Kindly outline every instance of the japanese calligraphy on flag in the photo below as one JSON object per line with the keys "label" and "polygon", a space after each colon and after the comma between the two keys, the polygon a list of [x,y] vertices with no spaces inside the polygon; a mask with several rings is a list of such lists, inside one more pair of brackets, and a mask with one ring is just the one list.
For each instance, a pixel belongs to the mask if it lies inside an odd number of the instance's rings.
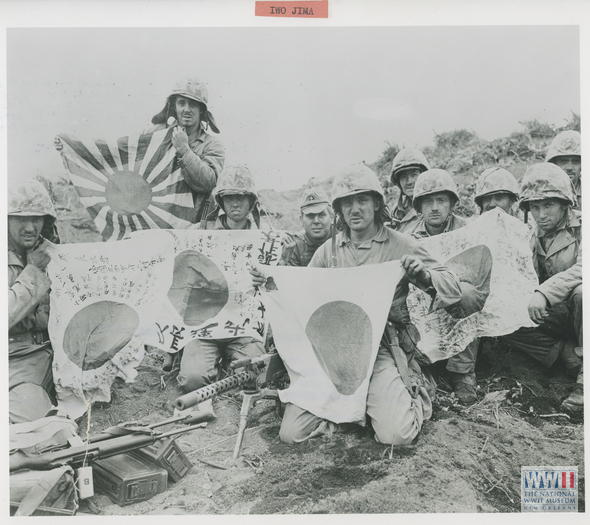
{"label": "japanese calligraphy on flag", "polygon": [[64,134],[58,135],[64,143],[62,159],[82,203],[86,207],[104,240],[119,240],[132,231],[151,229],[185,228],[194,223],[196,217],[191,189],[181,175],[180,166],[174,163],[176,150],[171,143],[172,127],[152,134],[132,135],[113,140],[79,140]]}
{"label": "japanese calligraphy on flag", "polygon": [[534,270],[529,242],[530,233],[526,225],[498,208],[482,215],[461,229],[420,240],[434,257],[443,262],[460,277],[463,296],[461,303],[429,313],[431,298],[422,291],[411,285],[407,303],[411,319],[419,331],[421,339],[417,344],[424,360],[431,363],[448,358],[458,353],[477,337],[506,335],[524,326],[534,326],[529,317],[527,307],[538,281]]}
{"label": "japanese calligraphy on flag", "polygon": [[[173,242],[172,254],[173,270],[171,283],[162,300],[162,305],[153,331],[146,339],[146,343],[171,353],[179,352],[192,339],[223,339],[246,336],[262,340],[265,334],[265,315],[259,292],[255,292],[249,270],[253,263],[275,265],[280,260],[282,233],[274,231],[248,230],[212,230],[190,229],[186,230],[166,230]],[[151,231],[132,233],[132,238],[149,242]]]}
{"label": "japanese calligraphy on flag", "polygon": [[268,272],[273,278],[278,289],[262,293],[277,349],[288,371],[291,381],[289,388],[278,391],[282,401],[293,403],[317,416],[336,423],[349,422],[364,424],[369,381],[395,289],[403,271],[398,260],[386,263],[350,268],[319,268],[277,267]]}
{"label": "japanese calligraphy on flag", "polygon": [[143,340],[156,320],[159,306],[172,281],[172,238],[164,231],[153,231],[150,243],[133,239],[112,243],[50,245],[51,260],[47,269],[51,282],[49,332],[54,352],[53,373],[60,407],[75,419],[86,412],[88,402],[110,401],[110,387],[116,375],[132,382],[137,373],[135,368],[142,360],[144,353]]}

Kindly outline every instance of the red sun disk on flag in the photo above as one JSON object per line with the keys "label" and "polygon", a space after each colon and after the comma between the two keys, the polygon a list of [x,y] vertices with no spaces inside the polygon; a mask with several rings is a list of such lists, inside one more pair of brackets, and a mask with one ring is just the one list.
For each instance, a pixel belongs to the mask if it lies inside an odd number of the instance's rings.
{"label": "red sun disk on flag", "polygon": [[110,177],[105,190],[106,202],[114,212],[124,215],[129,215],[138,214],[147,210],[152,200],[152,190],[149,184],[138,173],[126,170],[122,171],[114,172]]}
{"label": "red sun disk on flag", "polygon": [[343,395],[351,395],[356,392],[367,376],[372,352],[372,322],[365,310],[358,305],[347,301],[334,301],[321,305],[310,317],[304,330],[312,345],[313,350],[320,365],[332,382],[339,393]]}
{"label": "red sun disk on flag", "polygon": [[64,332],[63,345],[64,351],[70,360],[84,371],[98,369],[113,357],[129,343],[139,325],[139,315],[133,308],[126,304],[113,301],[104,300],[96,302],[84,307],[75,313],[68,323]]}
{"label": "red sun disk on flag", "polygon": [[229,294],[229,286],[222,271],[213,260],[202,254],[193,250],[187,250],[180,253],[175,257],[172,284],[168,292],[168,298],[187,326],[199,326],[218,315],[228,302]]}

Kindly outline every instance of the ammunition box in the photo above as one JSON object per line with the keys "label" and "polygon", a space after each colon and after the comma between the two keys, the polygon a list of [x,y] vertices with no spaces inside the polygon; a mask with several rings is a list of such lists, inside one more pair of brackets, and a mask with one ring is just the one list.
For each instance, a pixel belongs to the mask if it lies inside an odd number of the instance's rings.
{"label": "ammunition box", "polygon": [[115,503],[122,506],[147,500],[166,490],[168,474],[166,470],[159,467],[140,457],[135,456],[130,453],[124,453],[109,458],[96,460],[92,463],[94,487],[96,491],[108,496]]}
{"label": "ammunition box", "polygon": [[157,441],[149,446],[133,451],[132,454],[145,459],[156,465],[165,469],[168,473],[168,477],[171,481],[176,482],[186,475],[193,465],[180,448],[173,437],[168,437]]}

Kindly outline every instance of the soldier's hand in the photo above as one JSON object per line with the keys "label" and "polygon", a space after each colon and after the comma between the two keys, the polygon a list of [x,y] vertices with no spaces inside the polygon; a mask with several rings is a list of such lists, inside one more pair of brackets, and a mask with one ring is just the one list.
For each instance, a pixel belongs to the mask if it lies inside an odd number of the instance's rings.
{"label": "soldier's hand", "polygon": [[27,252],[27,262],[32,265],[43,271],[47,266],[51,259],[51,257],[47,250],[48,244],[43,238],[40,243],[36,247],[32,249]]}
{"label": "soldier's hand", "polygon": [[252,278],[252,282],[254,287],[258,287],[263,286],[266,282],[267,278],[258,268],[252,267],[251,267],[249,271]]}
{"label": "soldier's hand", "polygon": [[63,150],[63,143],[59,137],[55,137],[54,142],[54,146],[57,151],[60,152]]}
{"label": "soldier's hand", "polygon": [[296,245],[296,241],[288,232],[282,242],[282,246],[281,263],[286,266]]}
{"label": "soldier's hand", "polygon": [[430,274],[421,259],[416,256],[407,254],[402,256],[400,262],[404,270],[409,277],[427,286],[431,286],[432,283]]}
{"label": "soldier's hand", "polygon": [[548,316],[547,307],[548,306],[546,297],[540,292],[536,291],[530,301],[528,306],[528,310],[529,316],[533,322],[539,324]]}
{"label": "soldier's hand", "polygon": [[184,155],[188,151],[189,147],[188,136],[183,128],[177,125],[173,130],[171,140],[173,145],[176,149],[180,155]]}

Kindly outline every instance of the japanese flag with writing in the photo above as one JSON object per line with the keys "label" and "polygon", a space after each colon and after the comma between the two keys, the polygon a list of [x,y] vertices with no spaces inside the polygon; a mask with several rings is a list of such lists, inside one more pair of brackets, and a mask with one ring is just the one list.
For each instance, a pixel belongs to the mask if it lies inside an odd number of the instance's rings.
{"label": "japanese flag with writing", "polygon": [[279,267],[269,270],[277,289],[262,294],[277,349],[288,371],[291,381],[289,388],[278,392],[282,401],[293,403],[317,416],[336,423],[353,422],[364,424],[369,381],[396,286],[402,274],[400,261],[349,268],[317,268]]}
{"label": "japanese flag with writing", "polygon": [[420,340],[417,344],[422,360],[431,363],[448,358],[460,352],[475,338],[483,336],[499,336],[509,334],[521,327],[535,326],[529,318],[527,307],[538,281],[534,268],[529,241],[531,233],[528,226],[497,208],[482,215],[464,227],[454,231],[420,240],[432,255],[456,273],[461,282],[462,296],[461,302],[446,308],[430,312],[431,297],[412,285],[407,299],[409,314],[420,335]]}
{"label": "japanese flag with writing", "polygon": [[49,332],[54,352],[53,375],[60,407],[74,418],[80,417],[87,410],[88,404],[97,401],[109,401],[112,381],[117,376],[131,382],[137,374],[136,367],[142,360],[144,353],[143,339],[153,326],[163,299],[171,285],[173,272],[172,239],[165,231],[151,231],[150,242],[134,239],[124,240],[119,243],[101,243],[50,245],[51,260],[47,268],[51,282]]}
{"label": "japanese flag with writing", "polygon": [[[265,333],[265,322],[264,307],[260,300],[260,293],[254,290],[249,270],[253,263],[258,264],[277,265],[281,255],[282,232],[255,230],[211,230],[190,229],[186,230],[166,230],[173,242],[172,254],[174,261],[171,284],[163,299],[161,308],[153,330],[146,339],[146,343],[171,353],[179,352],[189,341],[196,339],[225,339],[245,336],[263,340]],[[132,238],[149,240],[151,231],[133,233]]]}

